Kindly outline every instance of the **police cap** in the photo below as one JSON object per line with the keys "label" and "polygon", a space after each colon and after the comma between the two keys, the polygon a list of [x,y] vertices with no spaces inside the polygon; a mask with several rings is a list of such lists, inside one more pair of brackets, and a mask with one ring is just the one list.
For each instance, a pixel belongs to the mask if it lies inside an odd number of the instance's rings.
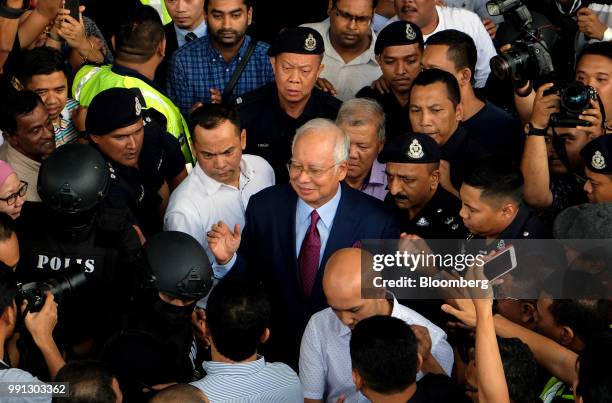
{"label": "police cap", "polygon": [[439,147],[435,141],[428,135],[417,133],[409,133],[397,137],[386,143],[382,151],[377,158],[380,163],[414,163],[418,164],[435,163],[440,162],[440,152]]}
{"label": "police cap", "polygon": [[156,289],[173,297],[185,300],[202,298],[208,294],[212,287],[213,272],[210,262],[201,245],[190,235],[175,231],[167,231],[156,234],[148,240],[144,247],[146,256],[153,278],[153,282]]}
{"label": "police cap", "polygon": [[275,56],[282,53],[291,53],[313,55],[322,55],[324,52],[324,44],[322,36],[314,29],[307,27],[289,27],[281,31],[276,37],[268,51],[269,56]]}
{"label": "police cap", "polygon": [[105,135],[115,130],[132,125],[142,118],[142,111],[143,103],[138,93],[126,88],[112,88],[101,92],[94,97],[89,106],[86,118],[86,129],[89,134],[100,135]]}
{"label": "police cap", "polygon": [[416,43],[420,44],[421,49],[424,44],[422,33],[418,26],[410,22],[401,21],[397,21],[388,25],[379,32],[375,45],[374,52],[376,55],[380,55],[386,47],[393,46],[411,45]]}
{"label": "police cap", "polygon": [[612,174],[612,136],[608,135],[603,135],[589,142],[580,152],[581,156],[585,162],[588,169],[594,172],[604,174]]}

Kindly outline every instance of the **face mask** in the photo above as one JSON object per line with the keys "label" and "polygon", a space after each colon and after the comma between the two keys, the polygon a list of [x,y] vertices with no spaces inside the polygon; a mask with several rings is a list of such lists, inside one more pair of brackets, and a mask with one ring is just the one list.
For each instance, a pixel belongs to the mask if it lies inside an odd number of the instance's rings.
{"label": "face mask", "polygon": [[190,327],[191,323],[191,316],[195,307],[195,302],[185,306],[176,306],[163,301],[158,297],[156,302],[154,304],[154,311],[156,312],[159,322],[157,324],[168,331],[179,330],[186,327]]}

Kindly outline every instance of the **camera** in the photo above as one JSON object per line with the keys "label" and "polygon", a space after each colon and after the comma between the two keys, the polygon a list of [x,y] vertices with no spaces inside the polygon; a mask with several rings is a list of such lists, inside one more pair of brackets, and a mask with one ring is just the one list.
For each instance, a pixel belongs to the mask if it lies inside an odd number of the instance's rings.
{"label": "camera", "polygon": [[17,283],[18,293],[18,298],[20,301],[25,300],[28,302],[27,309],[30,312],[37,312],[41,310],[45,302],[47,290],[54,295],[56,302],[59,302],[72,294],[86,282],[86,278],[83,271],[79,271],[68,275],[58,275],[42,282]]}
{"label": "camera", "polygon": [[509,23],[519,36],[511,42],[511,48],[506,52],[496,56],[490,60],[491,70],[496,77],[501,80],[513,79],[515,81],[521,81],[551,75],[555,70],[549,48],[552,44],[554,38],[537,28],[546,26],[547,21],[541,21],[534,25],[534,19],[531,13],[520,0],[492,0],[487,3],[487,10],[491,16],[504,15],[505,24]]}
{"label": "camera", "polygon": [[578,126],[591,126],[590,122],[584,121],[579,119],[579,115],[586,109],[591,107],[591,100],[598,101],[598,93],[593,87],[585,85],[577,81],[567,85],[566,87],[558,89],[554,87],[544,92],[546,96],[551,93],[558,93],[560,100],[560,112],[551,115],[550,122],[550,126],[557,127],[572,128]]}

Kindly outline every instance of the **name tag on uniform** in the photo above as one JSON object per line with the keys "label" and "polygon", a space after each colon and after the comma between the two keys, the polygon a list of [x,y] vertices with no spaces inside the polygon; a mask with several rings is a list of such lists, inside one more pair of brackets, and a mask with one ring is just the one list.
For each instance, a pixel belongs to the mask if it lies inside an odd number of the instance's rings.
{"label": "name tag on uniform", "polygon": [[260,143],[256,145],[258,146],[256,147],[261,148],[269,148],[270,145],[267,143]]}

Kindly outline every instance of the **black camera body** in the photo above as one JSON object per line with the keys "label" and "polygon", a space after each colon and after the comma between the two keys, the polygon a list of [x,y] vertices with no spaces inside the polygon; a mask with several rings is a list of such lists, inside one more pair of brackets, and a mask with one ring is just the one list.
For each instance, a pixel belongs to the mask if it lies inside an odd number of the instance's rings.
{"label": "black camera body", "polygon": [[46,292],[53,294],[56,302],[60,302],[67,297],[71,295],[87,281],[83,271],[80,271],[64,276],[59,275],[42,282],[18,283],[18,301],[27,301],[27,310],[30,312],[37,312],[41,310],[45,302],[46,296]]}
{"label": "black camera body", "polygon": [[557,93],[560,98],[560,112],[551,115],[550,122],[550,126],[555,127],[572,128],[578,126],[591,126],[590,122],[579,119],[580,114],[586,109],[591,108],[591,100],[598,101],[599,97],[597,92],[593,87],[577,82],[573,82],[562,88],[558,88],[554,87],[546,91],[545,95],[552,93]]}
{"label": "black camera body", "polygon": [[546,37],[537,26],[541,26],[543,22],[539,21],[535,25],[533,15],[520,0],[492,0],[487,3],[487,9],[490,15],[503,15],[506,23],[510,23],[519,37],[512,41],[510,50],[493,57],[490,61],[491,70],[495,76],[501,80],[523,81],[539,77],[551,76],[554,72],[554,67],[549,47],[550,38]]}

